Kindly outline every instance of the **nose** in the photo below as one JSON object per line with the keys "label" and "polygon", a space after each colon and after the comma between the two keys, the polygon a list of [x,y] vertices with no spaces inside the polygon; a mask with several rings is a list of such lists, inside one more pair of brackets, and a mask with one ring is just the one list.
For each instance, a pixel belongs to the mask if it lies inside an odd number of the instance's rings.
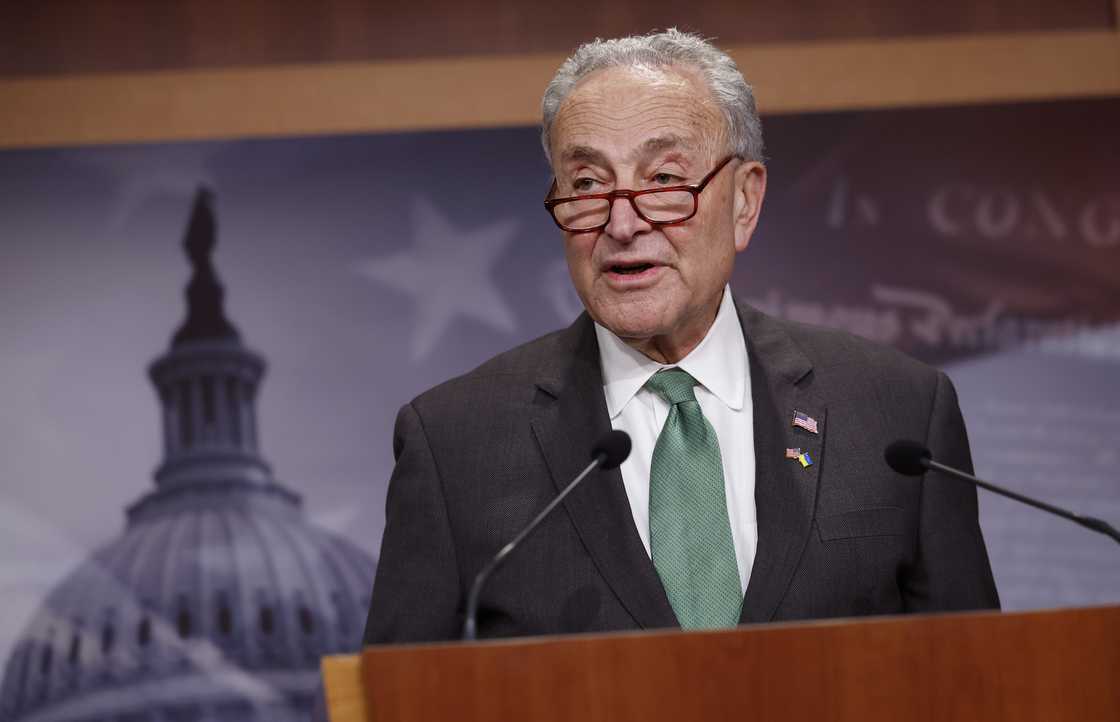
{"label": "nose", "polygon": [[615,240],[622,242],[630,242],[637,234],[649,231],[652,226],[637,214],[629,199],[625,198],[615,198],[612,204],[610,218],[604,231]]}

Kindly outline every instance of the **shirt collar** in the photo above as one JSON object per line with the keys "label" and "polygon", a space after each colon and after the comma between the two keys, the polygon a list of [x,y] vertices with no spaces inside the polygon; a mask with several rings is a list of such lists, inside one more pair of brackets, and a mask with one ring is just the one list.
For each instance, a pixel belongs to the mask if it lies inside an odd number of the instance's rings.
{"label": "shirt collar", "polygon": [[716,318],[702,341],[679,363],[671,365],[658,363],[628,345],[609,330],[597,323],[595,329],[599,347],[607,408],[611,419],[615,418],[653,375],[661,369],[676,366],[687,372],[728,407],[734,410],[741,410],[745,404],[748,364],[745,340],[729,287],[726,286]]}

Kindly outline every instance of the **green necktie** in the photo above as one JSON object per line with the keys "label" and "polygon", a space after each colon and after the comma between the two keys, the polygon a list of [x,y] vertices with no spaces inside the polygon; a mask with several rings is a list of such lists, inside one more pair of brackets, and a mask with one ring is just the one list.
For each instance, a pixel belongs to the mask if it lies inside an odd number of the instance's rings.
{"label": "green necktie", "polygon": [[695,378],[679,368],[670,368],[657,373],[644,385],[670,403],[669,413],[655,446],[651,467],[649,514],[651,556],[677,617],[683,629],[732,627],[739,621],[742,596],[735,553],[727,510],[720,449],[714,429],[704,416],[694,394]]}

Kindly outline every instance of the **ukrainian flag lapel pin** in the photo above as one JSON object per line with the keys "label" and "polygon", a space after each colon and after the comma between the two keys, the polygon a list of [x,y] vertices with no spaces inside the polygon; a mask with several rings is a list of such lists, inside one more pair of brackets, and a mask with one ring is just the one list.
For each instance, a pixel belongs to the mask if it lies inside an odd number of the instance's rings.
{"label": "ukrainian flag lapel pin", "polygon": [[814,463],[813,462],[808,452],[804,452],[799,448],[787,448],[785,452],[785,458],[798,461],[804,469],[810,466]]}

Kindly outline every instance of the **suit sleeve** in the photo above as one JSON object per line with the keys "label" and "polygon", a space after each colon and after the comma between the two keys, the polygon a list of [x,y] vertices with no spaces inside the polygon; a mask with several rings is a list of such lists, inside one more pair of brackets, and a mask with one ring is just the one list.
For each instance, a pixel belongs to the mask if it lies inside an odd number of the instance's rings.
{"label": "suit sleeve", "polygon": [[[999,600],[979,523],[976,488],[970,484],[929,471],[922,479],[919,518],[919,543],[915,567],[903,588],[905,603],[909,611],[918,612],[999,608]],[[965,425],[953,385],[944,373],[938,372],[926,442],[935,460],[971,473],[973,469]]]}
{"label": "suit sleeve", "polygon": [[459,632],[461,587],[440,475],[420,417],[410,403],[398,412],[394,433],[395,467],[389,483],[386,506],[386,523],[364,636],[364,644],[443,640],[456,638]]}

